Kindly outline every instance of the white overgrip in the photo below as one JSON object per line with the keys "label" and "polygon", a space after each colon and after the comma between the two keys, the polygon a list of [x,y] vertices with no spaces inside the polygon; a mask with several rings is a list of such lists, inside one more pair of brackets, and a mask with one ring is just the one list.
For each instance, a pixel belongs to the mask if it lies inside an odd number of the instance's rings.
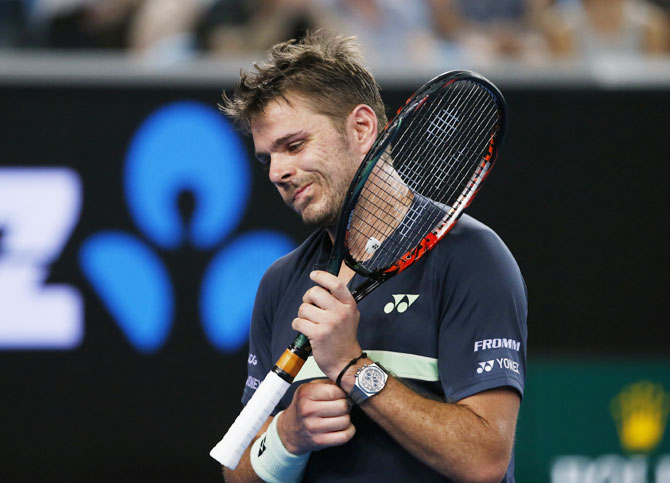
{"label": "white overgrip", "polygon": [[275,373],[271,371],[259,386],[252,397],[245,406],[221,441],[210,451],[210,456],[229,469],[236,469],[242,455],[280,400],[291,385]]}

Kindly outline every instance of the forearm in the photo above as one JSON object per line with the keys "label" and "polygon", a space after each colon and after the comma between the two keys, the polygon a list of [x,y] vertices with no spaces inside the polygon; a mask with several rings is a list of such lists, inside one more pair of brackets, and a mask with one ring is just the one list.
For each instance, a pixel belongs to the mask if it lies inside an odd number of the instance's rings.
{"label": "forearm", "polygon": [[256,475],[251,465],[249,454],[249,449],[248,447],[236,469],[234,471],[224,467],[223,470],[224,481],[232,483],[258,483],[263,481]]}
{"label": "forearm", "polygon": [[[458,481],[500,481],[503,477],[509,462],[513,445],[514,429],[516,422],[516,412],[510,410],[504,399],[506,395],[494,395],[503,399],[504,404],[501,410],[513,413],[513,417],[493,418],[489,421],[482,416],[493,410],[498,399],[487,401],[487,396],[477,395],[476,404],[483,401],[484,406],[470,406],[467,399],[463,403],[451,404],[432,400],[422,397],[391,376],[385,388],[377,395],[362,403],[361,409],[374,420],[410,453],[445,476]],[[343,383],[345,391],[353,386],[355,369]],[[516,395],[510,392],[509,397],[519,399]]]}
{"label": "forearm", "polygon": [[224,482],[237,483],[257,483],[262,481],[255,472],[251,464],[250,453],[253,442],[265,432],[273,418],[271,416],[265,423],[257,435],[252,442],[247,448],[243,454],[235,470],[230,470],[229,468],[223,467]]}
{"label": "forearm", "polygon": [[442,474],[458,481],[500,481],[509,463],[511,445],[501,444],[504,432],[493,426],[467,406],[459,404],[450,404],[431,400],[418,395],[395,379],[390,378],[384,391],[361,406],[363,410],[407,450],[416,457]]}

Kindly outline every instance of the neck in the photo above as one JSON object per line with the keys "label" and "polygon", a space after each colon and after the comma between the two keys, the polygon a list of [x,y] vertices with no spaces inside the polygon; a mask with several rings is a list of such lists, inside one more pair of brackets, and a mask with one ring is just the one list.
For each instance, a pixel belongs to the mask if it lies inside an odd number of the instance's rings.
{"label": "neck", "polygon": [[[346,264],[343,260],[340,265],[339,271],[336,275],[339,279],[348,284],[352,279],[355,275],[356,272],[346,265]],[[329,237],[332,245],[334,244],[336,229],[334,228],[326,228],[326,231]]]}
{"label": "neck", "polygon": [[343,261],[340,266],[340,270],[337,276],[339,280],[343,281],[346,285],[347,284],[352,280],[355,275],[355,271],[346,265],[344,261]]}

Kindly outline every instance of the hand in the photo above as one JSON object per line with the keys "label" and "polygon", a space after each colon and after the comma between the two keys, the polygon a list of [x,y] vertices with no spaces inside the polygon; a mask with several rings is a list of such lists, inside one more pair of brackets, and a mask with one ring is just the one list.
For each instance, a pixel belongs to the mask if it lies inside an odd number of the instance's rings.
{"label": "hand", "polygon": [[332,382],[324,379],[319,379],[307,384],[303,384],[296,390],[292,402],[286,410],[278,416],[277,428],[281,440],[288,451],[293,454],[299,454],[327,447],[341,445],[349,441],[355,435],[355,428],[350,420],[350,406],[343,391]]}
{"label": "hand", "polygon": [[325,271],[315,271],[310,274],[310,278],[318,284],[307,291],[303,298],[303,302],[299,308],[297,318],[293,320],[292,328],[308,337],[314,358],[320,369],[333,381],[350,360],[360,355],[361,349],[357,339],[357,331],[359,320],[359,314],[355,300],[342,280]]}

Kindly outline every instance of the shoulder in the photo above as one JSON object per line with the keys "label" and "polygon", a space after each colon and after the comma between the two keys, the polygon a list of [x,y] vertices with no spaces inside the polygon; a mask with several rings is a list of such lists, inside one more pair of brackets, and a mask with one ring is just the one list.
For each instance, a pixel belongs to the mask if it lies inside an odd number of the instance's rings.
{"label": "shoulder", "polygon": [[322,247],[325,230],[319,229],[314,232],[297,247],[292,251],[276,260],[266,271],[261,281],[261,287],[270,284],[274,284],[285,285],[289,278],[296,273],[301,273],[306,270],[311,270],[312,267],[308,266],[318,254]]}
{"label": "shoulder", "polygon": [[451,282],[458,283],[465,281],[477,283],[479,287],[485,287],[492,288],[491,285],[512,284],[525,292],[525,285],[517,262],[509,249],[495,231],[483,223],[468,215],[463,215],[456,225],[440,244],[434,249],[436,260],[430,263],[441,267],[442,276],[446,275]]}
{"label": "shoulder", "polygon": [[480,221],[467,214],[463,214],[448,236],[454,238],[461,240],[470,239],[487,238],[494,237],[498,238],[497,234],[489,227]]}
{"label": "shoulder", "polygon": [[451,231],[446,236],[444,241],[436,248],[442,256],[461,259],[462,257],[471,258],[498,256],[504,258],[513,257],[509,249],[495,231],[483,223],[468,215],[463,215]]}

